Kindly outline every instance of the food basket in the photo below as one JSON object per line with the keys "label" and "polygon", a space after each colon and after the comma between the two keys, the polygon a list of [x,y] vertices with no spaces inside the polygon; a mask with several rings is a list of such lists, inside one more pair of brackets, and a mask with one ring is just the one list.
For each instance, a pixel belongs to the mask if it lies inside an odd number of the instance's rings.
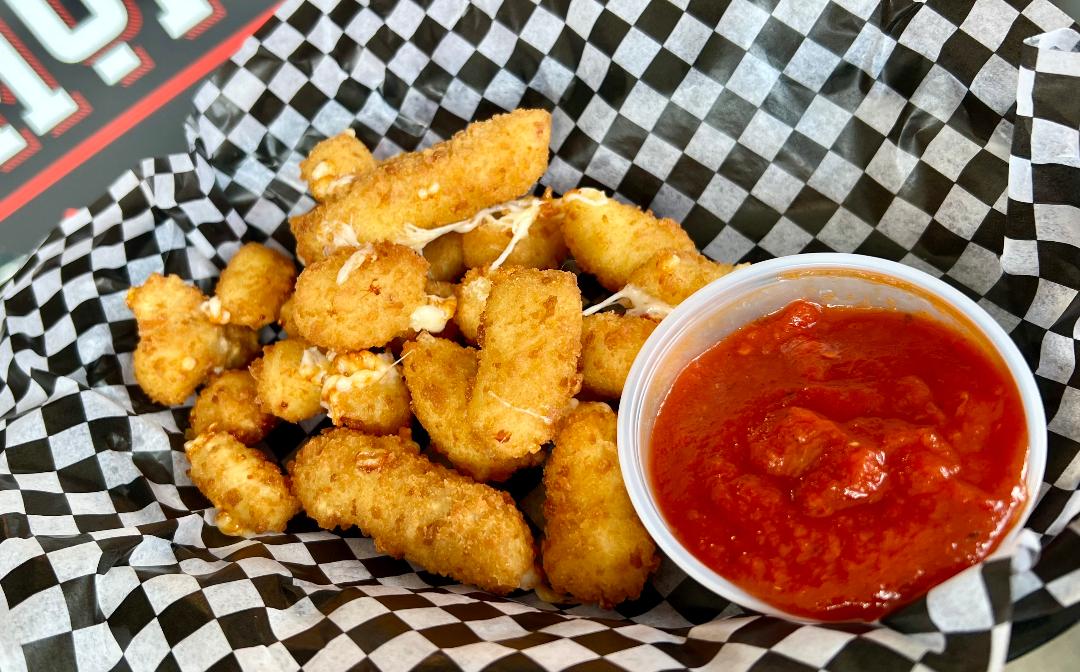
{"label": "food basket", "polygon": [[[198,90],[186,129],[190,152],[142,162],[118,177],[100,199],[65,219],[3,288],[0,326],[0,669],[347,669],[672,669],[993,670],[1075,618],[1080,600],[1080,376],[1076,367],[1080,304],[1080,183],[1077,26],[1047,1],[881,2],[854,0],[690,2],[376,2],[291,0]],[[801,625],[755,614],[714,596],[665,561],[640,598],[608,612],[586,605],[556,608],[529,592],[500,599],[381,555],[358,532],[330,533],[299,517],[284,534],[239,539],[218,532],[208,503],[189,482],[183,447],[187,410],[156,406],[135,385],[131,364],[137,333],[124,293],[154,272],[175,273],[209,291],[221,268],[244,241],[293,249],[286,217],[311,208],[297,164],[316,141],[350,126],[378,158],[428,145],[474,121],[516,107],[542,107],[553,111],[552,160],[542,184],[560,193],[578,185],[601,188],[681,222],[706,254],[726,263],[813,251],[856,252],[900,261],[938,276],[973,298],[1009,331],[1037,375],[1049,423],[1048,463],[1040,502],[1015,548],[961,573],[877,624]],[[281,457],[291,454],[315,425],[277,429],[267,443]],[[539,480],[526,474],[506,486],[526,500]]]}

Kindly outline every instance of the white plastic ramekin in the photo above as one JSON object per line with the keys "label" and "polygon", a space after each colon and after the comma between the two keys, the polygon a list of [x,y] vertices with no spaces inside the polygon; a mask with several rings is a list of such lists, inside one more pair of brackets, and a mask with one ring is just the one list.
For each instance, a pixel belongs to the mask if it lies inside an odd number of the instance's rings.
{"label": "white plastic ramekin", "polygon": [[723,597],[752,610],[807,623],[807,618],[792,615],[751,595],[701,562],[676,539],[655,500],[648,468],[652,430],[661,405],[675,379],[688,363],[738,328],[775,311],[800,298],[829,305],[879,307],[924,315],[971,337],[1002,359],[1015,383],[1023,404],[1029,441],[1025,478],[1027,496],[1025,505],[998,546],[995,554],[1010,553],[1034,506],[1044,472],[1046,457],[1046,425],[1042,402],[1031,371],[1015,344],[993,318],[959,291],[922,271],[891,261],[854,254],[801,254],[758,263],[720,278],[692,295],[665,318],[643,346],[631,369],[621,398],[618,422],[618,442],[621,467],[627,490],[639,517],[662,550],[693,579]]}

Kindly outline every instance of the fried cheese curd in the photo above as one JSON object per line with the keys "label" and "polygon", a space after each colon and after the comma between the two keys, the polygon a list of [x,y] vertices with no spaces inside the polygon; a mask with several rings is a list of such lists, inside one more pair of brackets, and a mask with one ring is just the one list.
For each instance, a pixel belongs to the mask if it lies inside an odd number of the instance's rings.
{"label": "fried cheese curd", "polygon": [[248,243],[240,248],[222,271],[213,297],[202,307],[209,319],[214,322],[235,324],[258,329],[276,320],[283,305],[292,292],[296,276],[294,263],[282,254],[258,243]]}
{"label": "fried cheese curd", "polygon": [[749,264],[734,265],[715,262],[696,251],[663,250],[654,254],[632,272],[628,278],[627,283],[672,306],[676,306],[698,290],[713,281]]}
{"label": "fried cheese curd", "polygon": [[291,294],[282,305],[279,311],[277,321],[288,336],[297,336],[296,326],[292,319],[293,309],[293,295]]}
{"label": "fried cheese curd", "polygon": [[256,381],[248,370],[238,369],[212,375],[208,383],[199,393],[189,417],[191,435],[195,436],[213,431],[229,433],[242,443],[249,445],[260,442],[277,422],[277,418],[263,410],[258,399]]}
{"label": "fried cheese curd", "polygon": [[322,140],[313,147],[307,158],[300,163],[300,177],[307,183],[312,194],[317,201],[324,202],[338,198],[347,192],[349,187],[357,177],[372,170],[376,165],[376,161],[364,144],[356,138],[355,131],[350,128],[335,136]]}
{"label": "fried cheese curd", "polygon": [[534,587],[538,581],[535,546],[529,527],[509,494],[478,483],[419,454],[419,446],[404,436],[372,436],[347,428],[328,429],[302,446],[290,468],[294,490],[308,514],[324,529],[356,527],[372,538],[379,551],[414,562],[431,571],[497,594]]}
{"label": "fried cheese curd", "polygon": [[223,533],[233,535],[283,531],[288,521],[300,511],[299,501],[291,492],[289,482],[274,462],[258,449],[246,446],[229,433],[212,431],[201,435],[184,445],[191,467],[189,473],[192,481],[199,490],[218,510],[217,525]]}
{"label": "fried cheese curd", "polygon": [[576,277],[572,273],[554,270],[514,269],[495,278],[481,320],[478,336],[480,347],[478,368],[467,409],[467,415],[482,448],[501,458],[518,458],[539,451],[541,445],[553,438],[556,421],[572,397],[580,390],[581,378],[579,371],[581,345],[582,303]]}
{"label": "fried cheese curd", "polygon": [[450,139],[418,152],[404,153],[383,162],[357,178],[340,198],[317,206],[311,212],[291,219],[290,225],[296,239],[298,257],[307,265],[336,250],[341,239],[356,243],[400,240],[407,222],[424,230],[464,220],[483,209],[512,199],[527,192],[547,169],[551,119],[548,111],[521,109],[469,125]]}
{"label": "fried cheese curd", "polygon": [[425,290],[428,262],[410,248],[389,243],[377,243],[340,251],[305,268],[297,280],[292,313],[292,317],[300,336],[313,345],[337,351],[355,351],[384,346],[396,336],[410,328],[412,313],[425,305],[427,300]]}
{"label": "fried cheese curd", "polygon": [[604,287],[612,291],[619,291],[628,283],[631,273],[659,250],[673,250],[691,253],[696,252],[696,246],[685,231],[673,220],[656,218],[652,213],[617,201],[594,189],[577,189],[569,192],[562,198],[563,220],[563,235],[568,248],[582,270],[595,276]]}
{"label": "fried cheese curd", "polygon": [[290,422],[297,423],[321,413],[321,384],[305,367],[305,354],[310,345],[298,338],[290,338],[264,347],[262,356],[250,365],[249,370],[256,384],[257,397],[263,411]]}
{"label": "fried cheese curd", "polygon": [[515,240],[514,213],[501,219],[509,221],[485,222],[475,229],[462,235],[463,260],[467,269],[491,265],[503,256],[508,246],[513,245],[512,249],[503,259],[502,263],[506,265],[546,269],[558,269],[567,257],[567,248],[563,238],[561,201],[550,198],[550,194],[543,199],[536,199],[535,213],[529,212],[523,214],[532,221],[521,223],[527,225],[527,233]]}
{"label": "fried cheese curd", "polygon": [[605,312],[583,317],[582,329],[582,389],[600,398],[617,399],[621,396],[625,382],[635,357],[657,325],[657,321],[644,316],[624,315],[613,312]]}
{"label": "fried cheese curd", "polygon": [[555,440],[555,446],[544,470],[545,501],[544,505],[545,537],[542,543],[543,569],[555,593],[568,594],[583,602],[598,602],[602,608],[610,608],[624,600],[638,598],[649,575],[659,564],[655,544],[638,518],[623,484],[616,443],[617,416],[605,403],[581,403],[564,419]]}
{"label": "fried cheese curd", "polygon": [[143,285],[128,290],[126,301],[136,320],[139,339],[133,358],[135,379],[144,392],[158,404],[179,405],[201,385],[214,370],[244,367],[258,350],[258,336],[255,331],[241,326],[213,324],[199,308],[208,299],[200,290],[174,275],[163,276],[154,272]]}
{"label": "fried cheese curd", "polygon": [[538,464],[546,455],[541,451],[518,458],[498,458],[479,444],[466,417],[469,390],[478,369],[477,350],[423,332],[416,339],[405,344],[403,351],[404,376],[411,396],[413,412],[428,433],[434,449],[448,458],[456,469],[478,481],[503,481],[518,469]]}
{"label": "fried cheese curd", "polygon": [[[316,365],[322,370],[314,376],[321,384],[321,403],[334,425],[348,427],[375,434],[392,434],[409,425],[411,418],[409,391],[402,376],[401,368],[389,352],[375,353],[368,351],[337,353]],[[310,360],[318,359],[318,355],[309,350]],[[312,376],[311,370],[300,372]]]}
{"label": "fried cheese curd", "polygon": [[500,268],[493,271],[485,267],[468,269],[461,282],[455,285],[454,292],[457,302],[454,320],[458,327],[462,336],[471,343],[476,343],[480,325],[481,318],[491,290],[493,279],[508,272],[509,268]]}
{"label": "fried cheese curd", "polygon": [[428,260],[430,266],[429,275],[432,280],[443,282],[455,282],[464,274],[467,269],[464,258],[462,234],[457,232],[450,232],[439,237],[426,244],[422,252],[424,258]]}

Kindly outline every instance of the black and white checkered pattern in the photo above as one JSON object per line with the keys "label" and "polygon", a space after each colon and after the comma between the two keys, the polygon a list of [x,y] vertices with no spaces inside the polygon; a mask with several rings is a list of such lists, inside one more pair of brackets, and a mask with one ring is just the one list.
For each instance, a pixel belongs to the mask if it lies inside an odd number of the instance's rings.
{"label": "black and white checkered pattern", "polygon": [[[997,668],[1008,654],[1011,628],[1076,609],[1080,599],[1080,368],[1080,211],[1077,86],[1080,69],[1076,27],[1046,0],[905,3],[844,0],[545,2],[510,0],[361,3],[350,0],[290,2],[195,95],[196,113],[187,124],[191,153],[146,162],[121,176],[100,200],[63,222],[1,293],[0,374],[0,669],[341,669],[366,662],[382,669],[713,669],[951,670]],[[498,599],[378,554],[367,538],[323,532],[300,518],[285,533],[244,540],[225,536],[207,523],[212,512],[187,478],[182,444],[187,411],[157,407],[134,384],[131,361],[136,329],[123,294],[154,271],[174,272],[207,288],[240,243],[253,240],[292,250],[286,216],[311,207],[296,164],[318,139],[350,126],[380,157],[427,145],[478,119],[519,106],[543,106],[553,113],[552,164],[543,182],[557,190],[597,185],[682,222],[705,252],[721,260],[753,260],[805,251],[839,250],[888,257],[930,271],[973,297],[1010,331],[1037,374],[1049,420],[1049,459],[1041,499],[1015,553],[969,569],[880,624],[804,626],[751,614],[708,593],[666,562],[639,599],[608,612],[585,606],[557,609],[530,594]],[[281,427],[267,442],[281,457],[295,449],[305,432]]]}

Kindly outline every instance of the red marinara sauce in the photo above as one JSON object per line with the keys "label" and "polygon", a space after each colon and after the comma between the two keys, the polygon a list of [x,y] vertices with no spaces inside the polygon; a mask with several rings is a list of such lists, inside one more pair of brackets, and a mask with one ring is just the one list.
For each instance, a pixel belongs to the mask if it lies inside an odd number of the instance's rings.
{"label": "red marinara sauce", "polygon": [[650,470],[658,505],[676,537],[702,562],[748,592],[789,613],[822,620],[873,620],[923,594],[932,586],[988,555],[1023,505],[1027,433],[1020,396],[1003,363],[960,334],[926,318],[890,310],[822,306],[806,301],[798,301],[733,333],[692,362],[679,375],[663,403],[652,434]]}

